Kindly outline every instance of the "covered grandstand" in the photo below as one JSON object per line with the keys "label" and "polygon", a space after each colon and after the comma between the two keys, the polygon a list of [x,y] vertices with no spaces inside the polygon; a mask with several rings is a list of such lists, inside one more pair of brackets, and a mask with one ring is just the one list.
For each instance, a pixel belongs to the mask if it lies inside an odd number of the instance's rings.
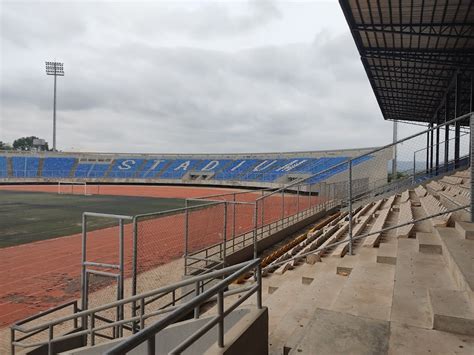
{"label": "covered grandstand", "polygon": [[[255,194],[255,190],[199,197],[208,205],[134,216],[83,214],[82,298],[11,325],[11,351],[20,350],[75,354],[222,354],[227,353],[270,354],[472,354],[474,350],[474,194],[474,171],[471,167],[474,152],[474,5],[471,0],[339,0],[384,119],[403,124],[425,124],[427,129],[377,148],[329,152],[229,155],[146,156],[129,154],[7,153],[0,155],[0,177],[7,183],[70,181],[227,185],[266,187]],[[150,276],[151,266],[140,274],[140,258],[153,261],[152,241],[169,248],[175,247],[170,225],[175,227],[184,246],[185,279],[172,285],[147,288],[140,281]],[[133,252],[116,263],[91,249],[86,259],[87,218],[113,218],[119,225],[113,232],[123,252],[125,221],[131,221],[126,231]],[[114,278],[113,287],[89,289],[89,273]],[[91,305],[87,302],[101,300],[106,291],[113,295],[117,284],[117,301]],[[240,233],[232,229],[236,220],[245,217],[245,227]],[[157,221],[169,221],[166,228],[156,229]],[[124,282],[125,269],[132,277]],[[316,185],[318,196],[312,194]]]}

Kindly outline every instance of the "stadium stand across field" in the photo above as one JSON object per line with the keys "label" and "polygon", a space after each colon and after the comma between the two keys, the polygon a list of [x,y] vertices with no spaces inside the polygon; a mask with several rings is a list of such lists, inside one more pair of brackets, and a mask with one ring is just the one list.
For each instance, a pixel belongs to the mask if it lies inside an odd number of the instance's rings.
{"label": "stadium stand across field", "polygon": [[[371,148],[330,151],[287,153],[207,155],[180,155],[122,154],[31,152],[0,152],[0,182],[52,182],[62,180],[95,182],[188,184],[261,187],[277,187],[295,180],[307,178],[371,150]],[[370,184],[385,177],[387,164],[391,157],[389,153],[369,155],[359,160],[354,160],[354,167],[363,166],[360,175]],[[343,180],[343,172],[348,170],[346,165],[338,169],[334,169],[325,174],[320,175],[309,182],[314,183],[324,180]]]}

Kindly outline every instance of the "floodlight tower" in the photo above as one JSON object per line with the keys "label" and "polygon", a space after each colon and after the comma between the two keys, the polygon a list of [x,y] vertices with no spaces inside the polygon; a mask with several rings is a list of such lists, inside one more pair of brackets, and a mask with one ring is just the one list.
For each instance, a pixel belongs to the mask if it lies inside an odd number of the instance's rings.
{"label": "floodlight tower", "polygon": [[64,72],[63,63],[57,62],[45,62],[46,64],[46,74],[49,75],[53,75],[54,77],[54,90],[53,113],[53,151],[56,151],[56,80],[57,76],[64,76]]}

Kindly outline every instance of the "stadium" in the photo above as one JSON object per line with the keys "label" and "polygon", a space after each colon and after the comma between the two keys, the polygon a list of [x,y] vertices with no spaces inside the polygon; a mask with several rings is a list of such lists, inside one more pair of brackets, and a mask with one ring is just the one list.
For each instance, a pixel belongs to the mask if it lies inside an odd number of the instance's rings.
{"label": "stadium", "polygon": [[[472,0],[404,1],[339,0],[340,10],[359,54],[362,67],[383,120],[393,122],[392,140],[373,147],[360,140],[356,148],[280,152],[228,153],[155,153],[56,150],[56,106],[54,112],[53,150],[36,149],[45,142],[37,139],[35,149],[0,149],[0,354],[421,354],[470,354],[474,353],[474,199],[471,193],[474,176],[470,163],[474,156],[474,10]],[[54,101],[56,105],[56,76],[64,75],[62,62],[46,62],[47,74],[54,76]],[[408,126],[410,133],[401,137],[396,131]]]}

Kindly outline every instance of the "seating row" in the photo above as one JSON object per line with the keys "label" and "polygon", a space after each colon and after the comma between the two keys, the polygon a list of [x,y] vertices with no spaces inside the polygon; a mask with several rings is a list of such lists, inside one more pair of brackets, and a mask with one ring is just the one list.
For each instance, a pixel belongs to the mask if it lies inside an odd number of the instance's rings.
{"label": "seating row", "polygon": [[[289,159],[210,159],[184,159],[156,158],[150,159],[130,157],[124,157],[117,159],[102,160],[92,159],[80,159],[73,157],[52,157],[14,156],[12,157],[0,157],[0,177],[29,178],[39,177],[52,178],[131,178],[149,179],[153,178],[164,179],[192,179],[194,174],[205,177],[206,179],[275,182],[288,175],[307,177],[317,174],[310,182],[315,183],[346,170],[349,164],[341,164],[348,160],[347,156],[314,158],[305,157]],[[353,160],[353,166],[371,159],[371,155]],[[11,168],[9,172],[9,161]]]}

